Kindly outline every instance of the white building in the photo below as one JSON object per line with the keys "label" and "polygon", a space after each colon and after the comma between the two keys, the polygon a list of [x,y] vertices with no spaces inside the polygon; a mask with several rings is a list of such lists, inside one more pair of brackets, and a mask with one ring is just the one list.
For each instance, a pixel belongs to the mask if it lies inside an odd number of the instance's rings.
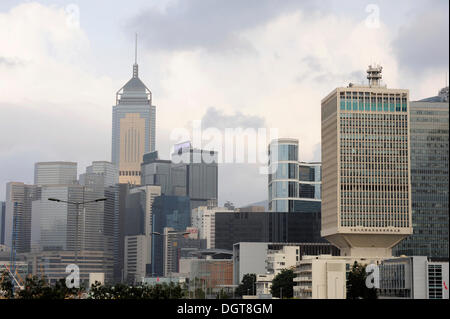
{"label": "white building", "polygon": [[346,299],[346,261],[343,259],[339,259],[331,258],[331,256],[305,256],[302,261],[300,261],[295,272],[297,276],[294,280],[294,297],[301,299]]}
{"label": "white building", "polygon": [[284,269],[288,269],[296,266],[296,264],[300,259],[300,250],[298,246],[289,246],[285,245],[280,249],[272,249],[268,248],[267,252],[266,261],[266,269],[268,273],[272,273],[276,276],[279,273]]}
{"label": "white building", "polygon": [[448,290],[449,282],[449,266],[448,262],[436,262],[430,261],[424,256],[414,256],[412,257],[402,257],[383,260],[379,268],[380,287],[378,290],[378,298],[415,299],[449,299],[449,294]]}
{"label": "white building", "polygon": [[191,225],[199,230],[199,239],[206,239],[207,243],[207,249],[215,249],[215,214],[222,212],[230,212],[234,211],[223,207],[204,206],[200,206],[191,210]]}
{"label": "white building", "polygon": [[345,256],[318,255],[316,256],[305,256],[298,262],[295,270],[296,278],[294,278],[294,298],[305,299],[346,299],[346,282],[347,274],[351,269],[355,261],[363,265],[373,264],[378,265],[382,261],[378,258],[369,258]]}
{"label": "white building", "polygon": [[300,259],[300,250],[299,246],[282,245],[281,248],[267,245],[266,256],[265,260],[266,268],[266,273],[262,274],[256,274],[256,285],[257,295],[266,295],[271,294],[272,280],[284,269],[290,269],[296,266],[297,263]]}
{"label": "white building", "polygon": [[256,277],[256,295],[258,296],[271,294],[271,292],[272,282],[275,276],[274,274],[257,274]]}

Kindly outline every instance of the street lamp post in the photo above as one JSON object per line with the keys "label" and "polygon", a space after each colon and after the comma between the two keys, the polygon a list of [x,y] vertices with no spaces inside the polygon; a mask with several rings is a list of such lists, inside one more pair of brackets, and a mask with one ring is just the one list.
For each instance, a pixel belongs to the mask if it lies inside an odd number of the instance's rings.
{"label": "street lamp post", "polygon": [[80,205],[84,205],[88,203],[98,202],[107,200],[107,198],[100,198],[93,200],[77,202],[75,201],[67,201],[55,198],[48,198],[49,201],[52,201],[64,203],[71,204],[75,205],[76,209],[76,226],[75,247],[75,264],[79,263],[78,262],[78,239],[79,227],[78,223],[79,213],[79,209]]}

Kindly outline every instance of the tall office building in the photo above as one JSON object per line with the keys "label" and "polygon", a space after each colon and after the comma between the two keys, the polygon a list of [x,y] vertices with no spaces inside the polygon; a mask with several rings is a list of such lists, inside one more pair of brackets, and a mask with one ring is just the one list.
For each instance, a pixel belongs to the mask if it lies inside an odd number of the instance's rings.
{"label": "tall office building", "polygon": [[413,235],[407,238],[394,248],[393,253],[397,255],[418,256],[425,256],[439,258],[449,258],[449,208],[448,204],[449,186],[449,115],[448,86],[440,91],[438,96],[416,101],[410,103],[411,151],[411,189],[412,211]]}
{"label": "tall office building", "polygon": [[118,170],[116,166],[113,163],[105,161],[94,161],[91,165],[86,168],[86,173],[80,174],[80,184],[84,184],[84,179],[86,175],[91,174],[95,174],[99,175],[103,177],[103,183],[104,187],[108,187],[113,186],[119,183]]}
{"label": "tall office building", "polygon": [[196,149],[188,142],[175,145],[174,152],[172,155],[172,161],[174,164],[174,168],[181,170],[184,166],[186,170],[185,178],[186,180],[186,195],[190,198],[191,204],[191,209],[201,206],[207,206],[212,200],[216,202],[217,206],[218,196],[218,163],[217,152],[206,150]]}
{"label": "tall office building", "polygon": [[113,108],[112,121],[112,163],[118,167],[119,171],[119,182],[141,185],[141,163],[144,154],[155,150],[155,123],[156,109],[152,102],[152,93],[140,79],[138,76],[138,69],[137,58],[135,58],[132,78],[116,93],[116,104]]}
{"label": "tall office building", "polygon": [[29,252],[31,248],[32,227],[32,201],[36,199],[40,198],[40,188],[33,185],[27,185],[21,182],[9,182],[6,186],[5,222],[5,244],[10,247],[14,246],[17,253]]}
{"label": "tall office building", "polygon": [[143,155],[143,162],[141,166],[141,181],[142,185],[157,185],[161,186],[161,193],[165,195],[182,196],[186,196],[186,183],[187,185],[186,177],[187,167],[184,165],[177,165],[168,160],[159,159],[157,150]]}
{"label": "tall office building", "polygon": [[216,214],[227,212],[231,213],[235,211],[224,207],[216,207],[212,206],[200,206],[191,210],[191,226],[197,228],[198,230],[199,237],[206,240],[206,248],[211,249],[215,249],[215,226]]}
{"label": "tall office building", "polygon": [[124,278],[124,269],[125,234],[126,212],[126,202],[129,192],[131,185],[127,184],[117,184],[116,186],[108,188],[114,191],[114,232],[113,241],[114,275],[114,282],[123,282]]}
{"label": "tall office building", "polygon": [[268,175],[269,205],[269,211],[276,212],[296,212],[315,213],[320,215],[321,207],[321,163],[313,163],[299,162],[298,157],[298,139],[284,138],[272,141],[268,148],[269,156],[269,171],[274,173]]}
{"label": "tall office building", "polygon": [[163,254],[164,248],[164,239],[162,235],[165,228],[170,228],[177,232],[184,232],[190,225],[190,201],[188,197],[184,196],[172,196],[162,195],[155,198],[153,205],[152,218],[152,233],[155,233],[152,237],[152,273],[158,276],[164,276],[164,258]]}
{"label": "tall office building", "polygon": [[153,212],[154,208],[154,202],[157,197],[161,195],[161,186],[142,186],[130,189],[126,201],[126,210],[124,230],[125,239],[124,246],[124,279],[130,282],[140,282],[142,278],[153,273],[154,269],[152,253]]}
{"label": "tall office building", "polygon": [[77,163],[73,162],[66,162],[60,161],[58,162],[41,162],[35,163],[34,180],[34,184],[39,186],[42,185],[63,185],[73,184],[77,183]]}
{"label": "tall office building", "polygon": [[5,243],[5,226],[6,208],[6,203],[2,201],[0,201],[0,245],[4,245]]}
{"label": "tall office building", "polygon": [[368,72],[369,86],[351,84],[347,87],[337,88],[324,98],[321,103],[322,131],[323,196],[322,201],[322,236],[340,248],[343,256],[383,257],[392,255],[392,247],[412,233],[411,206],[410,146],[409,117],[409,91],[402,89],[389,89],[381,83],[382,66],[369,66]]}

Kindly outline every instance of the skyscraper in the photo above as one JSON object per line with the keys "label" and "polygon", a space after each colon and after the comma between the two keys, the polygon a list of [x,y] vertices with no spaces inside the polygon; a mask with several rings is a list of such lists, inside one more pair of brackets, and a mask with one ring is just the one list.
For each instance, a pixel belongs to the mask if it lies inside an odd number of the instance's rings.
{"label": "skyscraper", "polygon": [[161,195],[161,186],[143,186],[130,189],[126,199],[126,212],[124,230],[125,239],[124,246],[124,279],[130,282],[135,282],[140,281],[147,275],[151,275],[154,271],[154,259],[152,253],[152,246],[153,218],[154,202],[157,197]]}
{"label": "skyscraper", "polygon": [[104,187],[108,187],[116,185],[119,181],[118,174],[118,170],[116,166],[110,162],[104,161],[94,161],[91,165],[86,168],[86,173],[80,175],[80,184],[84,184],[84,180],[87,175],[97,174],[103,177],[103,183]]}
{"label": "skyscraper", "polygon": [[118,167],[119,171],[119,183],[128,183],[138,185],[141,183],[141,163],[144,154],[155,150],[155,123],[156,109],[152,102],[152,93],[138,77],[137,48],[136,53],[132,77],[116,94],[116,104],[113,108],[112,121],[112,163]]}
{"label": "skyscraper", "polygon": [[412,233],[410,173],[409,91],[401,89],[388,89],[385,85],[381,85],[382,66],[369,66],[368,72],[369,86],[351,84],[347,87],[337,88],[322,100],[321,106],[322,128],[322,162],[323,166],[322,215],[322,236],[340,248],[342,255],[353,256],[378,257],[391,256],[392,247]]}
{"label": "skyscraper", "polygon": [[5,202],[1,201],[0,202],[0,245],[4,245],[5,243],[5,224],[6,210],[6,206]]}
{"label": "skyscraper", "polygon": [[313,163],[299,162],[298,155],[298,139],[284,138],[272,141],[268,147],[270,155],[269,170],[274,172],[268,176],[269,204],[269,211],[276,212],[304,212],[320,214],[321,208],[321,163]]}
{"label": "skyscraper", "polygon": [[5,227],[5,244],[10,247],[12,247],[14,242],[15,249],[18,253],[25,252],[29,252],[31,247],[32,221],[32,201],[40,197],[40,189],[34,185],[28,185],[21,182],[10,182],[6,184]]}
{"label": "skyscraper", "polygon": [[77,183],[77,163],[73,162],[66,162],[61,161],[57,162],[41,162],[35,163],[34,182],[35,185],[65,185]]}
{"label": "skyscraper", "polygon": [[190,198],[191,204],[191,209],[201,206],[206,206],[213,200],[217,206],[218,198],[218,160],[216,151],[203,150],[194,148],[190,142],[175,145],[174,152],[172,155],[173,166],[175,185],[182,185],[179,179],[184,176],[186,183],[186,195]]}
{"label": "skyscraper", "polygon": [[449,258],[449,208],[448,204],[449,186],[449,115],[448,86],[440,91],[438,96],[416,101],[410,103],[411,149],[411,190],[413,234],[395,247],[393,251],[395,255],[424,256],[442,258]]}

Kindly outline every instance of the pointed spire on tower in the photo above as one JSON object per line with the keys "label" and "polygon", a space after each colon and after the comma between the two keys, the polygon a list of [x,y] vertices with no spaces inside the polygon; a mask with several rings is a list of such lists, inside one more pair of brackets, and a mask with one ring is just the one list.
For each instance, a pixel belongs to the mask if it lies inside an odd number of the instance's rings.
{"label": "pointed spire on tower", "polygon": [[137,78],[138,76],[138,72],[137,55],[137,32],[135,35],[135,62],[133,66],[133,78]]}

